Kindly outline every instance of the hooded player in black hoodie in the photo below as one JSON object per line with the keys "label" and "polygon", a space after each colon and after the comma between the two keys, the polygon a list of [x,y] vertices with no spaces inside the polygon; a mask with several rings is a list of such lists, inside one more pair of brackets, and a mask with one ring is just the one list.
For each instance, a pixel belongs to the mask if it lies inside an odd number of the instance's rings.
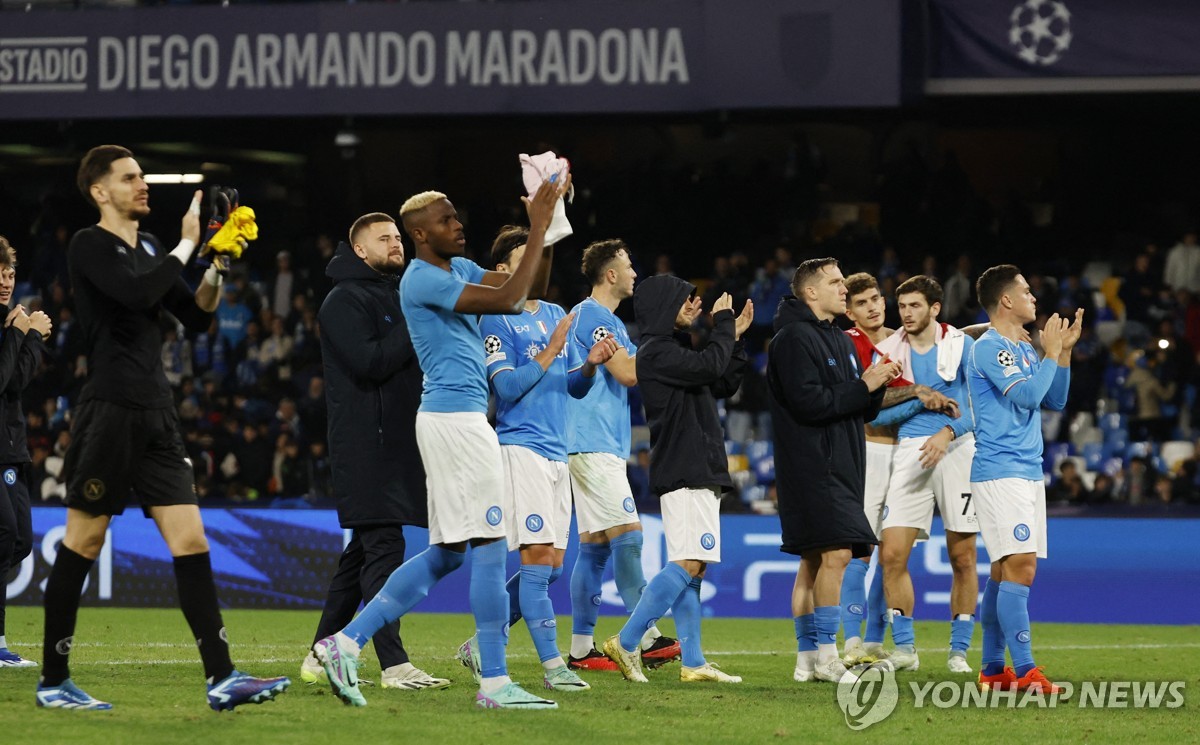
{"label": "hooded player in black hoodie", "polygon": [[[361,602],[373,598],[393,571],[405,561],[404,525],[427,526],[425,472],[416,446],[415,417],[420,401],[423,377],[399,303],[398,282],[406,258],[396,219],[378,211],[356,219],[349,232],[349,244],[341,243],[325,271],[335,284],[320,308],[319,315],[329,417],[329,439],[334,487],[340,526],[354,531],[331,581],[314,642],[334,633],[351,621]],[[382,673],[382,687],[409,690],[444,688],[451,683],[447,679],[435,678],[412,665],[400,639],[398,620],[380,630],[373,638]],[[310,651],[301,669],[301,680],[315,684],[325,671]]]}
{"label": "hooded player in black hoodie", "polygon": [[733,485],[728,473],[723,434],[715,399],[729,397],[739,388],[747,358],[740,340],[753,318],[753,305],[749,301],[735,319],[730,295],[722,294],[712,305],[713,329],[704,348],[692,350],[688,331],[702,310],[695,286],[677,277],[665,275],[645,279],[634,293],[635,312],[643,333],[636,360],[638,380],[651,430],[650,486],[661,500],[669,563],[648,585],[621,633],[606,640],[603,651],[618,664],[624,676],[632,682],[647,682],[638,651],[642,632],[669,609],[673,609],[682,651],[681,681],[739,683],[741,677],[728,675],[705,660],[700,644],[700,588],[707,563],[720,562],[719,499]]}

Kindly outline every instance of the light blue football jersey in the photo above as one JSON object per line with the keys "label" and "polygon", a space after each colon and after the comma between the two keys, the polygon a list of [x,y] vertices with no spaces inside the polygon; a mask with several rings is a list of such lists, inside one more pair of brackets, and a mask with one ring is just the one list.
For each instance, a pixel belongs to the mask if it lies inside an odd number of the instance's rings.
{"label": "light blue football jersey", "polygon": [[[627,459],[630,453],[631,425],[628,391],[604,366],[600,366],[586,396],[582,399],[572,399],[568,406],[569,430],[568,453],[605,452]],[[590,296],[574,308],[575,317],[568,342],[572,346],[570,371],[580,369],[595,343],[611,335],[632,357],[636,355],[637,347],[630,339],[625,325],[614,313]]]}
{"label": "light blue football jersey", "polygon": [[[1042,466],[1043,444],[1040,407],[1043,403],[1056,410],[1064,405],[1069,378],[1069,368],[1059,367],[1054,360],[1042,360],[1030,343],[1011,341],[990,328],[976,342],[968,359],[968,389],[973,406],[976,453],[972,466],[971,481],[978,482],[1007,478],[1016,478],[1039,481],[1043,479]],[[1009,397],[1017,386],[1036,386],[1047,377],[1053,375],[1053,381],[1046,394],[1029,407],[1023,407]]]}
{"label": "light blue football jersey", "polygon": [[[508,401],[496,395],[496,430],[501,445],[521,445],[549,459],[563,462],[567,461],[567,350],[566,346],[533,386],[518,401]],[[488,380],[494,384],[498,375],[513,375],[517,369],[526,365],[538,365],[534,357],[546,348],[556,325],[567,313],[559,306],[542,300],[534,311],[525,310],[519,315],[484,315],[479,326],[485,351]]]}
{"label": "light blue football jersey", "polygon": [[480,282],[486,271],[467,258],[456,257],[451,260],[451,271],[446,271],[420,259],[414,259],[404,273],[399,289],[401,305],[424,377],[421,411],[445,413],[487,411],[488,394],[483,347],[480,343],[477,314],[456,313],[453,309],[466,284]]}
{"label": "light blue football jersey", "polygon": [[923,437],[931,436],[947,425],[952,426],[956,438],[972,430],[973,426],[966,383],[967,365],[973,346],[973,339],[964,336],[962,355],[955,380],[950,382],[943,379],[937,371],[938,345],[921,355],[915,349],[911,350],[912,379],[914,383],[924,385],[957,401],[959,406],[960,416],[957,420],[943,413],[924,409],[901,424],[897,434],[900,438]]}

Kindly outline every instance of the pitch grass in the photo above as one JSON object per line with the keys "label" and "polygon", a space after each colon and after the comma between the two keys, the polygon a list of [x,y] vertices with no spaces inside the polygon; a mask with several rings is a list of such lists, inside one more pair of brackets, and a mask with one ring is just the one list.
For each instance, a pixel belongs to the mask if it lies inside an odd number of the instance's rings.
{"label": "pitch grass", "polygon": [[[308,687],[298,681],[298,669],[317,618],[312,612],[232,610],[225,613],[238,667],[258,675],[292,675],[294,687],[277,701],[218,715],[207,708],[198,656],[181,615],[175,610],[84,608],[82,612],[72,661],[73,678],[90,694],[115,703],[112,712],[49,711],[34,708],[35,670],[0,669],[0,741],[7,743],[203,743],[216,745],[286,743],[559,743],[668,743],[861,742],[885,737],[892,742],[915,743],[1200,742],[1200,640],[1195,627],[1035,625],[1037,657],[1051,675],[1071,680],[1185,680],[1187,704],[1181,709],[956,709],[916,708],[906,682],[950,679],[943,665],[948,623],[917,623],[923,650],[921,671],[899,674],[900,702],[894,715],[864,732],[850,732],[835,701],[835,686],[793,683],[794,644],[789,620],[706,619],[704,630],[709,659],[746,679],[742,685],[680,684],[677,663],[651,674],[649,685],[626,684],[617,674],[588,673],[592,691],[554,696],[562,708],[555,712],[487,712],[474,708],[475,686],[452,654],[472,629],[468,615],[415,614],[403,622],[405,642],[416,664],[455,683],[447,690],[411,692],[363,688],[370,705],[364,709],[344,707],[323,684]],[[40,659],[41,609],[20,607],[8,611],[8,639],[17,652]],[[540,667],[523,624],[513,630],[509,663],[511,676],[540,691]],[[368,650],[363,676],[378,680],[378,667]],[[620,619],[603,617],[598,633],[616,633]],[[566,647],[570,618],[559,618],[560,646]],[[978,665],[979,630],[970,662]]]}

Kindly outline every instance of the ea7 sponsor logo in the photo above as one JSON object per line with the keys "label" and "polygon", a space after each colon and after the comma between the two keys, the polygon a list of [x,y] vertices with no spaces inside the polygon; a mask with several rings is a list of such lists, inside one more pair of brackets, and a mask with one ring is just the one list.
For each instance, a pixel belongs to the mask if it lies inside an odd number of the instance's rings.
{"label": "ea7 sponsor logo", "polygon": [[0,38],[0,92],[83,91],[87,89],[88,58],[86,37],[43,37],[39,38]]}

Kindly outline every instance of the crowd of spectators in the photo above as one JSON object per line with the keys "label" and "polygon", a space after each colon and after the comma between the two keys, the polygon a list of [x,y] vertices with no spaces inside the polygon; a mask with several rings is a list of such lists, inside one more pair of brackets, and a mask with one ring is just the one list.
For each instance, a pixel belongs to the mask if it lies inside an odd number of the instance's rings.
{"label": "crowd of spectators", "polygon": [[[693,210],[668,221],[630,218],[628,238],[639,277],[679,272],[699,286],[706,309],[723,292],[755,303],[755,318],[746,338],[754,363],[738,393],[723,403],[728,449],[742,500],[725,500],[731,508],[770,511],[774,475],[763,372],[775,311],[798,261],[814,256],[837,255],[846,274],[865,270],[876,276],[887,299],[887,326],[900,326],[893,289],[912,274],[929,274],[941,280],[945,295],[939,319],[959,326],[986,320],[975,302],[974,280],[987,265],[1009,260],[1022,266],[1039,303],[1038,327],[1051,312],[1085,308],[1085,331],[1073,354],[1071,392],[1066,413],[1045,415],[1047,481],[1052,502],[1074,506],[1200,504],[1200,458],[1194,448],[1200,416],[1200,247],[1195,230],[1185,229],[1168,251],[1148,239],[1111,263],[1044,250],[1049,239],[1017,202],[990,210],[970,189],[952,157],[938,171],[923,167],[917,157],[895,159],[881,172],[876,218],[832,222],[817,197],[823,166],[820,152],[800,138],[780,166],[760,170],[772,180],[770,214],[779,215],[734,250],[717,249],[703,237],[734,211],[719,198],[720,162],[689,177],[666,170],[642,174],[669,173]],[[331,285],[323,273],[335,241],[325,234],[288,248],[251,249],[249,260],[235,264],[210,331],[192,338],[165,321],[163,364],[176,396],[198,488],[206,504],[328,505],[330,477],[317,310]],[[51,315],[56,326],[45,371],[30,388],[26,402],[38,494],[45,500],[62,495],[61,460],[69,443],[70,409],[87,374],[84,346],[72,309],[65,252],[73,227],[62,225],[35,233],[20,251],[18,299]],[[578,251],[566,244],[557,256],[549,299],[570,308],[588,292],[577,265]],[[578,201],[583,242],[624,205],[599,199],[621,200],[619,190],[603,189]],[[634,389],[635,450],[630,459],[630,477],[644,511],[657,508],[645,485],[647,433]],[[487,242],[473,230],[472,247],[482,264]],[[667,245],[708,246],[704,251],[664,251]],[[618,313],[638,335],[631,308],[621,307]],[[955,221],[934,219],[938,213],[963,215]],[[706,332],[702,322],[693,332],[700,342]]]}

